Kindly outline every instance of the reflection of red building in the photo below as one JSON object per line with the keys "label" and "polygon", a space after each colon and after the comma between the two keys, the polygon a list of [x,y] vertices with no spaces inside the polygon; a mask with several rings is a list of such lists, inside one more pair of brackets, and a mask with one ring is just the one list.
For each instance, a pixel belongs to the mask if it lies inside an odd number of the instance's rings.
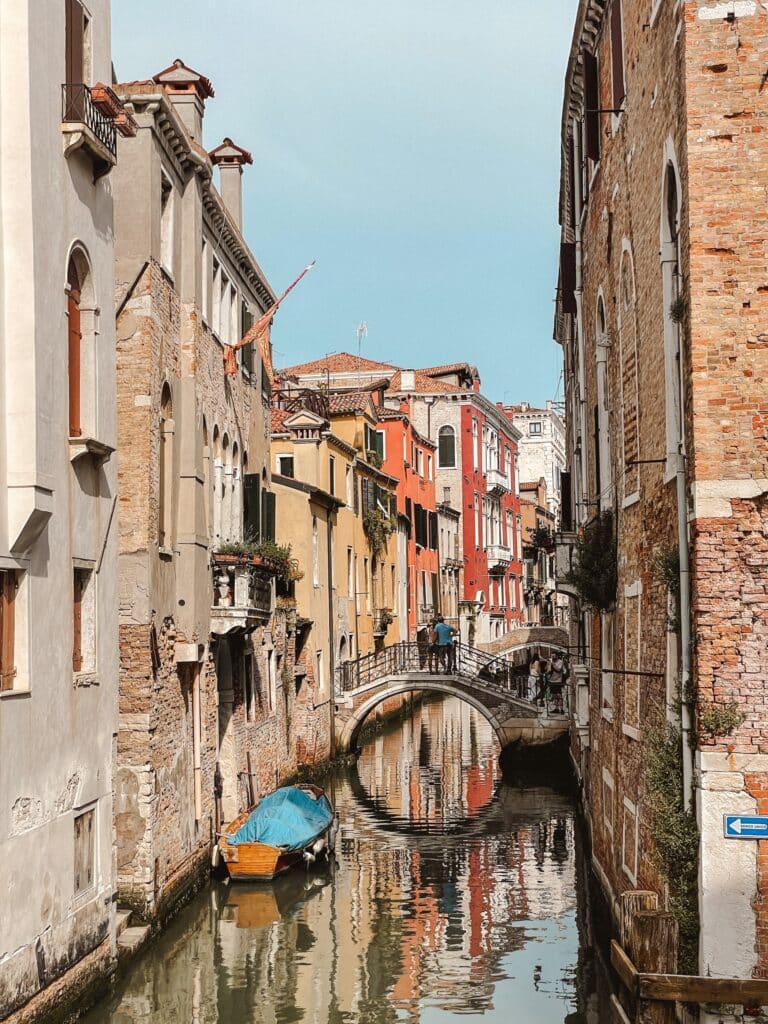
{"label": "reflection of red building", "polygon": [[438,550],[438,527],[435,484],[435,444],[420,435],[413,426],[409,417],[409,403],[404,401],[400,410],[381,408],[379,433],[384,435],[383,456],[383,471],[399,480],[397,491],[397,511],[409,520],[407,548],[407,601],[408,639],[415,640],[418,629],[426,627],[431,619],[440,609]]}

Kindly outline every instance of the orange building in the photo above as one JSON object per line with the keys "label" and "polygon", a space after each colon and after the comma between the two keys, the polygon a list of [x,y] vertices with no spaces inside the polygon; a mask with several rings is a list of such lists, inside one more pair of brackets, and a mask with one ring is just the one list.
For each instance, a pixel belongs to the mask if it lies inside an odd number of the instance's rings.
{"label": "orange building", "polygon": [[378,432],[383,441],[380,452],[383,471],[399,481],[397,488],[397,512],[408,520],[406,532],[407,612],[408,640],[415,641],[419,633],[427,629],[430,621],[442,608],[439,583],[438,524],[435,481],[436,445],[417,432],[410,420],[408,401],[402,401],[400,411],[380,407]]}

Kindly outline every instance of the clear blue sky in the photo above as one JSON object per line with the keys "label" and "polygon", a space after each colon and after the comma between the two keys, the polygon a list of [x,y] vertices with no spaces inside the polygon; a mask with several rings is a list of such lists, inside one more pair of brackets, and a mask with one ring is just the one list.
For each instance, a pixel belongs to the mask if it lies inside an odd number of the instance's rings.
{"label": "clear blue sky", "polygon": [[255,155],[244,176],[245,235],[276,291],[280,291],[314,257],[318,265],[280,310],[272,333],[278,367],[356,347],[355,327],[361,319],[370,325],[362,354],[408,366],[467,360],[479,366],[485,392],[494,400],[538,402],[553,396],[560,372],[560,350],[551,339],[558,242],[557,201],[562,84],[577,0],[374,0],[196,0],[160,5],[152,0],[118,0],[113,5],[113,57],[120,80],[149,77],[179,57],[212,80],[217,96],[207,104],[205,146],[212,149],[226,134]]}

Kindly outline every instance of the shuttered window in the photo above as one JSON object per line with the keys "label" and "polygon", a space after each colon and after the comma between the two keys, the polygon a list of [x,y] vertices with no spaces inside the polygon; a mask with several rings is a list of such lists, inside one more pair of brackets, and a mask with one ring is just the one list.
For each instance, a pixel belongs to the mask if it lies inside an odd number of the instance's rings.
{"label": "shuttered window", "polygon": [[81,435],[81,346],[82,334],[81,330],[80,287],[76,269],[71,262],[68,277],[69,291],[67,303],[68,325],[68,395],[69,437],[77,437]]}
{"label": "shuttered window", "polygon": [[275,494],[268,491],[262,491],[262,498],[261,535],[261,541],[275,541],[276,514],[276,507]]}
{"label": "shuttered window", "polygon": [[438,463],[440,468],[455,468],[456,464],[456,440],[454,428],[447,425],[440,428],[438,436]]}
{"label": "shuttered window", "polygon": [[574,243],[561,243],[560,282],[563,313],[575,315],[577,311],[575,295],[576,279],[576,248]]}
{"label": "shuttered window", "polygon": [[601,116],[599,112],[600,106],[599,73],[598,61],[597,57],[587,51],[583,51],[585,118],[585,136],[586,156],[595,162],[600,160],[600,130]]}
{"label": "shuttered window", "polygon": [[73,574],[73,629],[72,664],[74,672],[81,672],[83,665],[83,600],[85,589],[85,570],[75,568]]}
{"label": "shuttered window", "polygon": [[354,513],[356,517],[360,512],[360,490],[358,486],[358,475],[356,470],[353,470],[353,483],[352,481]]}
{"label": "shuttered window", "polygon": [[16,572],[3,570],[0,574],[0,690],[13,690],[16,671],[15,664],[15,602],[17,586]]}
{"label": "shuttered window", "polygon": [[244,498],[243,509],[243,535],[247,540],[256,541],[260,535],[260,515],[261,509],[260,486],[260,478],[258,474],[245,474],[243,493]]}
{"label": "shuttered window", "polygon": [[437,551],[439,542],[438,525],[438,520],[437,513],[431,510],[428,515],[429,533],[429,546],[431,550]]}
{"label": "shuttered window", "polygon": [[67,84],[74,85],[85,84],[85,31],[86,21],[83,7],[79,0],[66,0],[66,63],[65,67]]}
{"label": "shuttered window", "polygon": [[624,58],[622,12],[621,0],[613,0],[610,25],[611,31],[612,73],[613,107],[616,111],[621,109],[625,96]]}

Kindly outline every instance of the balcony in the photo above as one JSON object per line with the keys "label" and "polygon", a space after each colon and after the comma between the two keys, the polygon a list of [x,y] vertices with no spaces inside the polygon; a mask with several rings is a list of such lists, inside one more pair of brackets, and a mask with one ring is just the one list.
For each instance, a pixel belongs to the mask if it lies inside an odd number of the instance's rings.
{"label": "balcony", "polygon": [[237,556],[216,555],[213,562],[213,606],[211,612],[211,634],[216,636],[241,635],[249,632],[268,621],[274,610],[274,570],[255,561]]}
{"label": "balcony", "polygon": [[508,567],[512,560],[512,552],[510,547],[499,544],[489,544],[486,548],[486,552],[489,572],[502,572]]}
{"label": "balcony", "polygon": [[63,84],[62,89],[62,132],[64,136],[64,151],[66,156],[80,148],[86,150],[92,159],[94,168],[94,180],[108,173],[116,163],[117,141],[117,129],[114,117],[107,113],[95,102],[90,88],[84,84]]}
{"label": "balcony", "polygon": [[486,484],[488,493],[495,493],[501,495],[508,493],[512,490],[508,476],[504,473],[497,469],[489,468],[486,472]]}

